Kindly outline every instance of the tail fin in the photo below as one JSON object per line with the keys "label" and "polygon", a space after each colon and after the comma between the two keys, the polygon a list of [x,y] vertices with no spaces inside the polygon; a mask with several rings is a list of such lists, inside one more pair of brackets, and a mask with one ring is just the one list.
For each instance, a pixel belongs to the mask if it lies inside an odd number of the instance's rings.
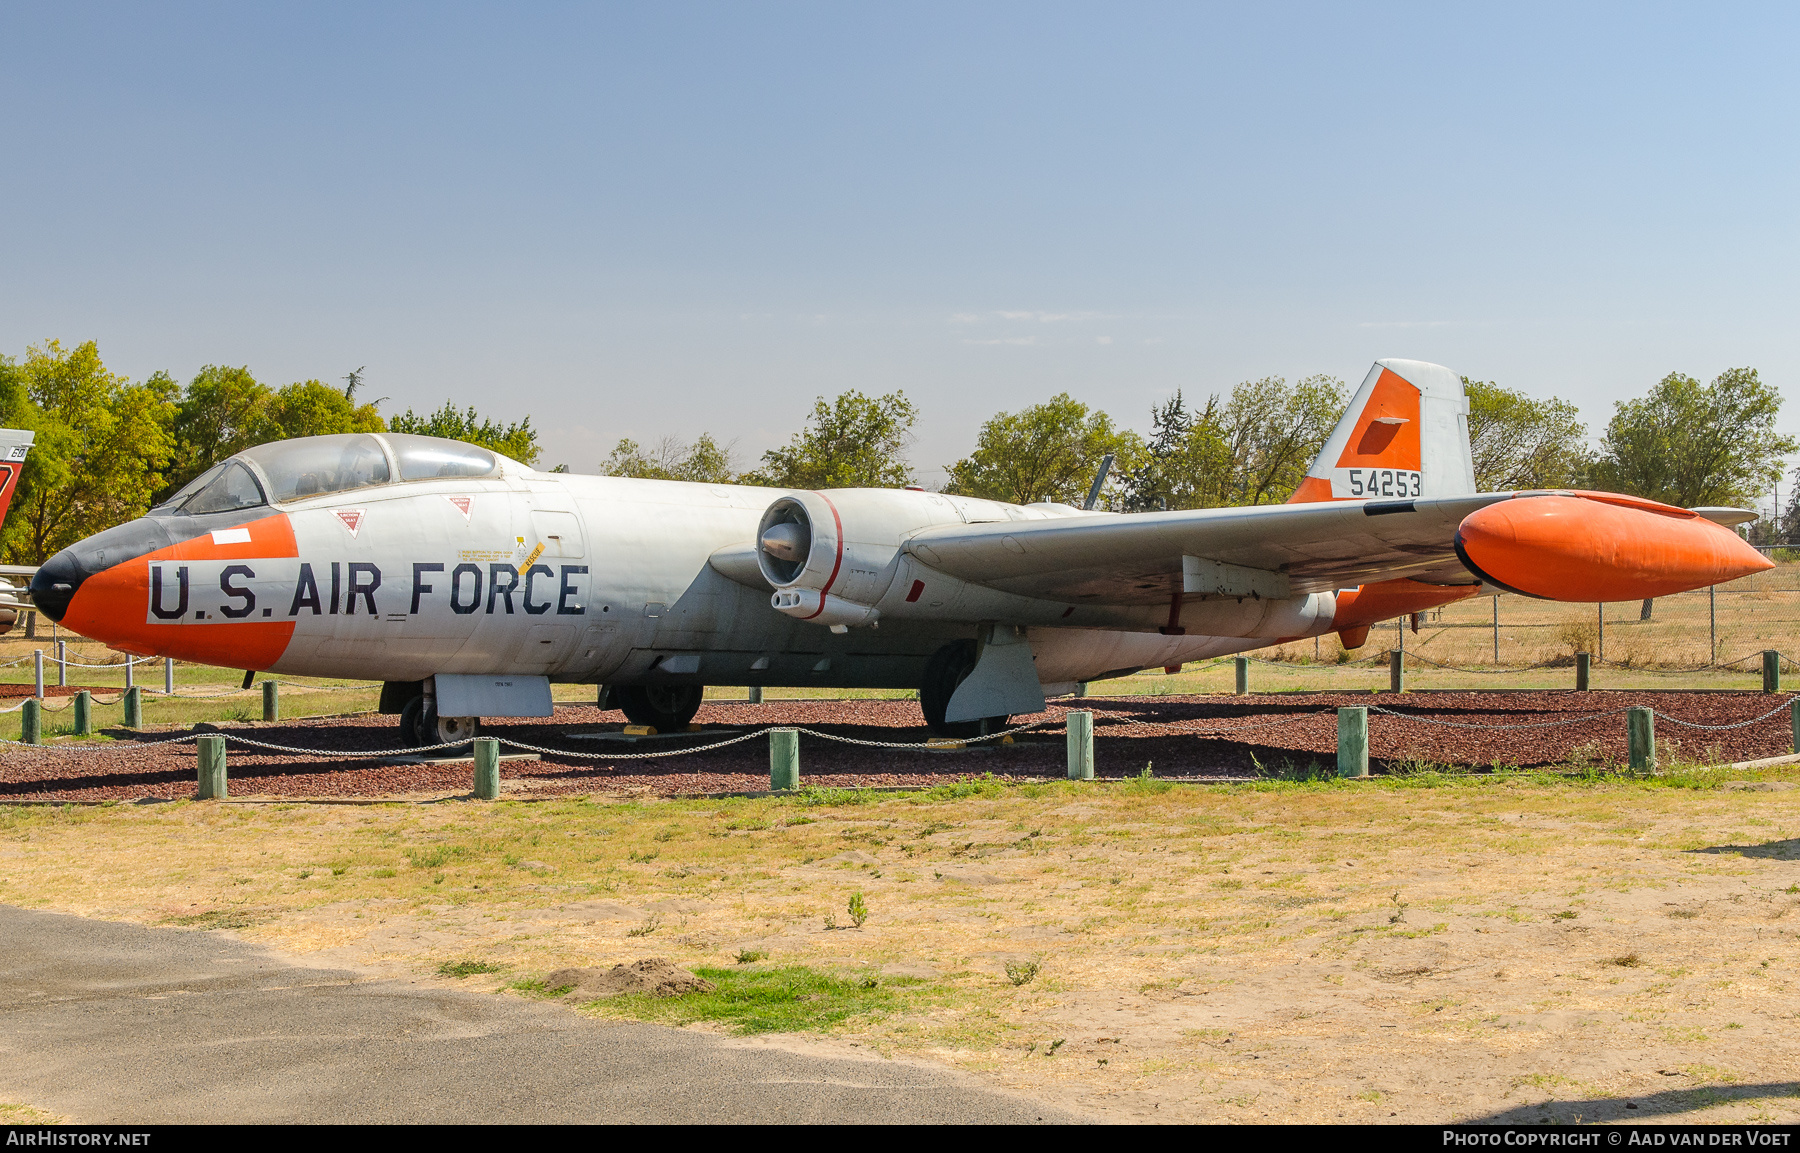
{"label": "tail fin", "polygon": [[21,477],[26,455],[34,440],[35,432],[10,429],[0,429],[0,524],[4,521]]}
{"label": "tail fin", "polygon": [[1387,359],[1376,361],[1289,504],[1360,498],[1442,497],[1476,492],[1467,424],[1468,405],[1460,378],[1442,366],[1417,361]]}

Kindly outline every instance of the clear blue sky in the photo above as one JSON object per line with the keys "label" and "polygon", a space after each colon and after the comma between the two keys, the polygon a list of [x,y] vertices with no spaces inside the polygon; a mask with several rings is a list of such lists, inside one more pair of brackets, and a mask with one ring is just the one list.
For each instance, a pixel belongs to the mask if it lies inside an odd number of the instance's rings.
{"label": "clear blue sky", "polygon": [[1067,390],[1135,426],[1175,387],[1202,394],[1251,377],[1329,372],[1353,384],[1380,355],[1436,360],[1470,376],[1577,401],[1592,425],[1672,369],[1702,377],[1747,364],[1790,393],[1797,378],[1796,67],[1800,9],[1790,5],[760,4],[87,5],[65,2],[0,7],[0,352],[50,338],[97,340],[109,365],[137,379],[163,368],[184,379],[205,363],[246,364],[263,380],[335,379],[361,364],[386,410],[454,401],[541,427],[548,457],[589,472],[617,438],[713,432],[749,460],[799,427],[814,395],[904,388],[925,414],[913,458],[927,480],[969,448],[981,419]]}

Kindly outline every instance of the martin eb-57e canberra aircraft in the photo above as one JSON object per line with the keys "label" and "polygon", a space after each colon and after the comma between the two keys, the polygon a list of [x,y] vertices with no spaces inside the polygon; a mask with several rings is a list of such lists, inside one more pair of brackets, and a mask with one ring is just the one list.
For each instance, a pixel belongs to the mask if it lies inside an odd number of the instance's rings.
{"label": "martin eb-57e canberra aircraft", "polygon": [[401,434],[335,435],[264,444],[230,458],[139,519],[84,540],[44,564],[30,586],[36,606],[72,629],[123,650],[257,671],[384,680],[382,710],[398,714],[408,743],[456,742],[474,735],[482,717],[550,716],[552,682],[593,683],[634,722],[668,730],[691,722],[707,685],[918,688],[925,719],[939,733],[969,736],[1086,682],[1336,631],[1350,649],[1363,645],[1372,624],[1486,592],[1585,602],[1653,597],[1718,583],[1771,566],[1730,528],[1753,514],[1727,509],[1686,510],[1599,492],[1476,493],[1461,381],[1439,365],[1387,359],[1375,365],[1289,504],[1116,515],[1055,504],[1013,505],[916,490],[803,491],[543,473],[469,444]]}

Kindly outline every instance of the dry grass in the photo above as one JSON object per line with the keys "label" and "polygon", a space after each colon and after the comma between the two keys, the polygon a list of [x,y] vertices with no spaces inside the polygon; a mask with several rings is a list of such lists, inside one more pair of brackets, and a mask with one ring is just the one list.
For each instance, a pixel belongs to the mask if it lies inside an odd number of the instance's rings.
{"label": "dry grass", "polygon": [[[1796,1118],[1796,930],[1800,928],[1800,794],[1521,778],[1424,777],[1376,783],[1187,788],[977,785],[883,799],[817,794],[798,799],[624,803],[598,801],[362,807],[176,804],[79,809],[0,808],[0,901],[154,924],[222,927],[294,954],[493,989],[567,965],[600,966],[660,954],[687,966],[769,965],[924,979],[832,1027],[881,1052],[922,1056],[970,1070],[997,1084],[1120,1117],[1310,1121],[1602,1115],[1648,1094],[1679,1119]],[[863,894],[867,920],[852,928],[843,914],[853,892]]]}
{"label": "dry grass", "polygon": [[27,1105],[0,1103],[0,1125],[42,1125],[66,1123],[66,1117]]}

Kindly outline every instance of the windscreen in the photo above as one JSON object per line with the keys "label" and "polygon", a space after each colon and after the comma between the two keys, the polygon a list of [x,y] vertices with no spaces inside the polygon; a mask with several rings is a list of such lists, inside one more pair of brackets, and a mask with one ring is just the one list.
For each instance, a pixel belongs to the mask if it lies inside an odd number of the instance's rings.
{"label": "windscreen", "polygon": [[336,493],[387,483],[391,477],[388,461],[377,439],[366,434],[338,434],[273,442],[248,449],[242,455],[256,462],[270,483],[272,499],[278,502],[298,500],[322,494]]}
{"label": "windscreen", "polygon": [[494,453],[465,442],[415,435],[389,433],[386,438],[398,457],[401,480],[408,481],[447,477],[464,477],[487,476],[495,471],[497,461]]}
{"label": "windscreen", "polygon": [[151,515],[172,514],[178,511],[186,501],[209,485],[226,466],[223,462],[209,468],[193,479],[159,505],[150,510]]}
{"label": "windscreen", "polygon": [[256,480],[247,467],[233,459],[216,469],[210,481],[182,505],[180,512],[190,515],[224,512],[264,505],[266,501]]}

